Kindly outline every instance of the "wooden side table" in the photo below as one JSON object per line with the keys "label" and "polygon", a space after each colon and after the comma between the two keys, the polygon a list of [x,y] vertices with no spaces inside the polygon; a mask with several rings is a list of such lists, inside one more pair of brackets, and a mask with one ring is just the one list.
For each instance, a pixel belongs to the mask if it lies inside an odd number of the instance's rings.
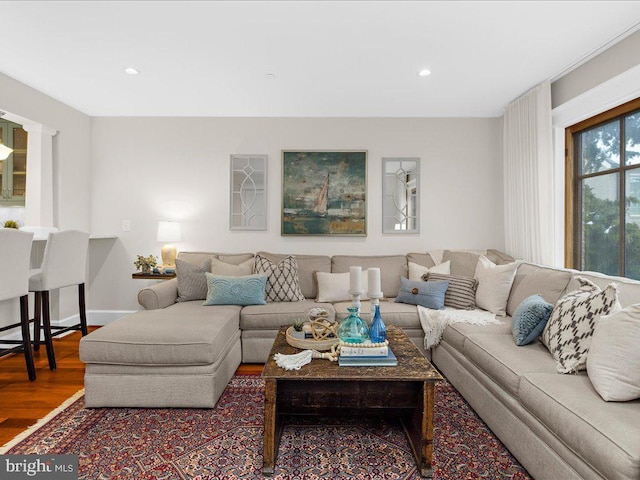
{"label": "wooden side table", "polygon": [[176,273],[151,273],[149,274],[140,272],[132,273],[132,279],[149,280],[167,280],[171,279],[176,278]]}

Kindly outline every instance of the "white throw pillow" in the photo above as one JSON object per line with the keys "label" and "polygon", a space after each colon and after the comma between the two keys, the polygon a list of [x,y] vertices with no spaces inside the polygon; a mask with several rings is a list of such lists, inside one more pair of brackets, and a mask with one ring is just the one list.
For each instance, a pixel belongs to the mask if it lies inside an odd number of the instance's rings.
{"label": "white throw pillow", "polygon": [[605,401],[627,401],[640,399],[640,346],[640,304],[635,304],[613,314],[600,317],[596,325],[587,357],[587,373],[595,389]]}
{"label": "white throw pillow", "polygon": [[[340,273],[316,272],[317,286],[317,293],[316,302],[332,302],[349,301],[353,299],[349,293],[350,283],[350,272]],[[362,270],[362,281],[365,294],[360,297],[361,300],[368,300],[366,293],[368,290],[368,270]]]}
{"label": "white throw pillow", "polygon": [[422,280],[422,276],[427,273],[437,273],[449,275],[450,273],[450,260],[430,268],[417,264],[413,262],[408,262],[409,272],[409,280],[417,281]]}
{"label": "white throw pillow", "polygon": [[506,308],[507,302],[516,273],[518,265],[516,262],[498,266],[485,257],[481,255],[478,260],[475,273],[475,277],[478,281],[476,293],[476,306],[497,315],[502,316],[506,315]]}

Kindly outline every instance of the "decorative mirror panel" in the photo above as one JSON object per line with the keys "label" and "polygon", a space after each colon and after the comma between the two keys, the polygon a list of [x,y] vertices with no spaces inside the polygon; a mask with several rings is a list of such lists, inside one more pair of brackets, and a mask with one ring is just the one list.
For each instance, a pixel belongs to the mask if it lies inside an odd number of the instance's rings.
{"label": "decorative mirror panel", "polygon": [[247,155],[233,154],[231,158],[231,169],[230,230],[267,230],[267,155]]}
{"label": "decorative mirror panel", "polygon": [[383,210],[383,233],[419,233],[419,158],[383,158]]}

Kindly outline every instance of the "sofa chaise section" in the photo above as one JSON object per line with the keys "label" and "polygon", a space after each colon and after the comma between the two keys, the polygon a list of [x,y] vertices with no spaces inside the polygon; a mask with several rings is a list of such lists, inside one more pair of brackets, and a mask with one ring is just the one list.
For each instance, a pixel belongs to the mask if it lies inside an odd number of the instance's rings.
{"label": "sofa chaise section", "polygon": [[105,326],[82,338],[80,345],[80,359],[86,363],[85,384],[87,407],[189,407],[212,408],[241,362],[241,349],[239,325],[240,306],[214,306],[203,309],[200,302],[183,302],[164,309],[137,312]]}

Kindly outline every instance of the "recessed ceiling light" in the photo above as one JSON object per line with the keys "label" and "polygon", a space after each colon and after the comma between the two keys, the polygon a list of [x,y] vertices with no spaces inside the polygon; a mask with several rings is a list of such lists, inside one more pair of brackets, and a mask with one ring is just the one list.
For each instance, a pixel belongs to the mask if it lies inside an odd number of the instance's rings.
{"label": "recessed ceiling light", "polygon": [[139,73],[140,72],[136,69],[131,67],[128,67],[124,69],[124,72],[129,75],[138,75]]}
{"label": "recessed ceiling light", "polygon": [[418,75],[422,77],[425,77],[431,75],[431,71],[428,69],[423,69],[419,71]]}
{"label": "recessed ceiling light", "polygon": [[275,79],[275,77],[276,77],[274,73],[267,73],[266,76],[267,79]]}

